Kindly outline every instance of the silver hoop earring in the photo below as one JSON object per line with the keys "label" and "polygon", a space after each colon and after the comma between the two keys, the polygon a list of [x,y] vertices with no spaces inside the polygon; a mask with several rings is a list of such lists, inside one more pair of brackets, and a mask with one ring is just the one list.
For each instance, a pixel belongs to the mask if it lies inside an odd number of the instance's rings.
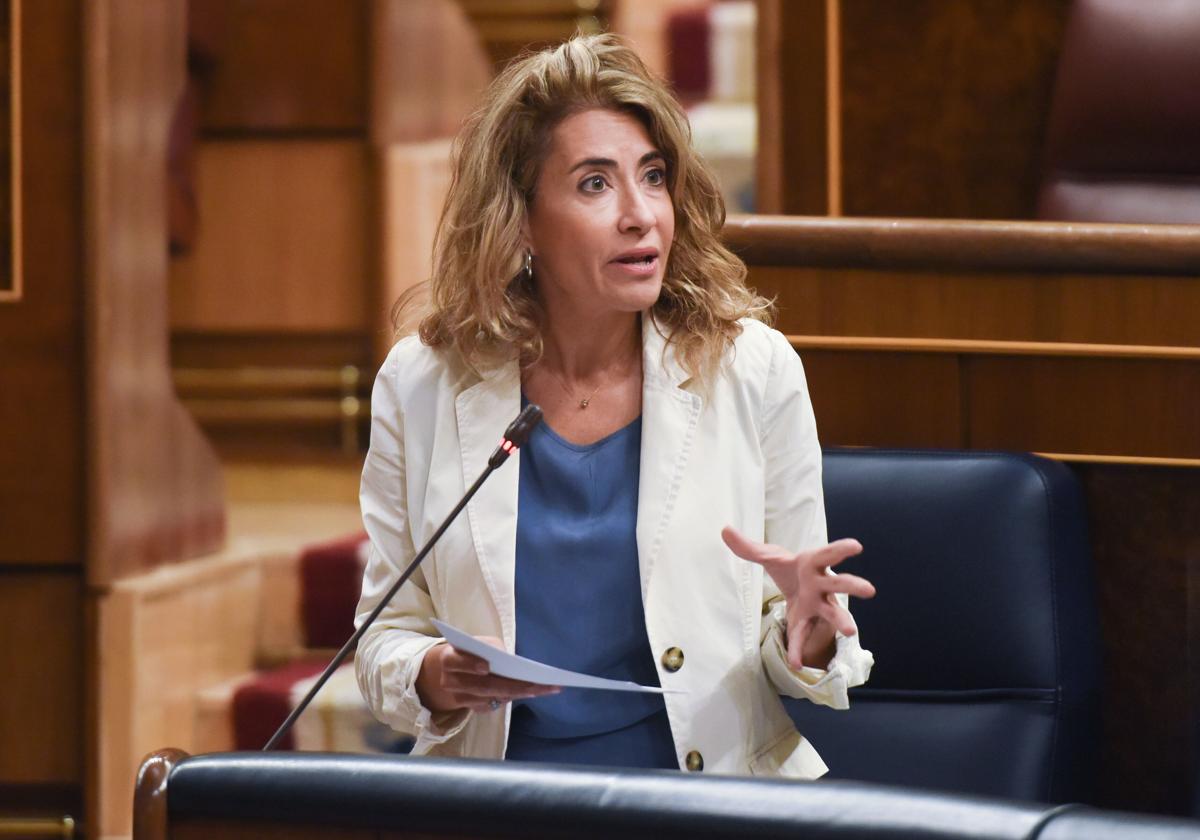
{"label": "silver hoop earring", "polygon": [[524,277],[527,281],[532,281],[533,277],[532,260],[532,255],[530,251],[526,251],[523,268],[522,270]]}

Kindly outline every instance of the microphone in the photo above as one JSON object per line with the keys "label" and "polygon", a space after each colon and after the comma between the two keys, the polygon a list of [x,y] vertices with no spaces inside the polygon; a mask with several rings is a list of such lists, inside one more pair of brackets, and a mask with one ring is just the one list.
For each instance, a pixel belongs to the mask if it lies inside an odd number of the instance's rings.
{"label": "microphone", "polygon": [[543,413],[538,405],[529,403],[506,429],[499,445],[489,458],[485,470],[475,481],[377,605],[334,657],[309,691],[263,747],[264,752],[271,751],[288,732],[319,691],[391,600],[490,475],[507,460],[511,453],[525,444],[533,430],[542,421]]}

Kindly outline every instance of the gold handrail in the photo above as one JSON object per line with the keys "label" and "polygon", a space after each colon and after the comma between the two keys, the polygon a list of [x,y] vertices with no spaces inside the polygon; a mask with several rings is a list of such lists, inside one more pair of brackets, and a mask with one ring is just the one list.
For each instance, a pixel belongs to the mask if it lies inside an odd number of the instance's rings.
{"label": "gold handrail", "polygon": [[65,816],[60,818],[10,818],[0,817],[0,837],[57,837],[70,839],[75,837],[75,820],[71,817]]}

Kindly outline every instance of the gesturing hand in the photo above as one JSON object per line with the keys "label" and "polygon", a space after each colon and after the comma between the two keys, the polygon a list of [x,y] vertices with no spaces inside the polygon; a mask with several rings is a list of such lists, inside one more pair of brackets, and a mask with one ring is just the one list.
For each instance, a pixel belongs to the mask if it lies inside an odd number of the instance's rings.
{"label": "gesturing hand", "polygon": [[846,636],[854,635],[858,630],[850,613],[836,601],[835,592],[863,598],[875,596],[875,587],[864,578],[850,574],[829,575],[826,570],[863,551],[861,544],[855,539],[843,539],[810,551],[794,553],[782,547],[750,540],[728,525],[722,532],[722,538],[731,551],[739,557],[762,566],[776,584],[786,601],[788,664],[798,670],[806,661],[823,660],[828,663],[828,655],[821,652],[831,650],[835,629]]}
{"label": "gesturing hand", "polygon": [[[489,673],[488,663],[484,659],[458,650],[447,643],[441,643],[430,649],[425,655],[416,683],[416,689],[423,705],[434,712],[441,712],[468,709],[478,712],[495,711],[502,704],[515,700],[557,693],[559,688],[512,680]],[[481,636],[481,640],[496,647],[504,647],[499,639]]]}

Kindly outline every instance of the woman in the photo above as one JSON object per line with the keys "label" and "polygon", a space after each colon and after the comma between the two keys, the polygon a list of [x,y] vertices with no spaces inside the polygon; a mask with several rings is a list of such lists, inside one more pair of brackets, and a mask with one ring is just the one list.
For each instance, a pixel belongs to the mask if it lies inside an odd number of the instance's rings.
{"label": "woman", "polygon": [[[371,547],[358,616],[362,620],[472,481],[524,399],[542,406],[546,418],[512,464],[494,474],[359,645],[356,664],[363,693],[377,718],[417,736],[415,752],[815,778],[826,767],[784,712],[779,692],[845,709],[848,688],[866,680],[873,658],[858,645],[846,597],[874,595],[868,581],[829,569],[862,549],[853,539],[826,545],[816,430],[800,361],[783,336],[764,325],[770,304],[744,288],[745,266],[717,241],[725,211],[713,178],[689,145],[687,119],[673,98],[618,38],[605,35],[579,38],[511,64],[494,82],[456,141],[452,182],[435,248],[429,307],[418,334],[398,342],[378,375],[361,501]],[[597,675],[662,685],[665,695],[555,689],[505,680],[437,636],[432,616],[537,660]]]}

